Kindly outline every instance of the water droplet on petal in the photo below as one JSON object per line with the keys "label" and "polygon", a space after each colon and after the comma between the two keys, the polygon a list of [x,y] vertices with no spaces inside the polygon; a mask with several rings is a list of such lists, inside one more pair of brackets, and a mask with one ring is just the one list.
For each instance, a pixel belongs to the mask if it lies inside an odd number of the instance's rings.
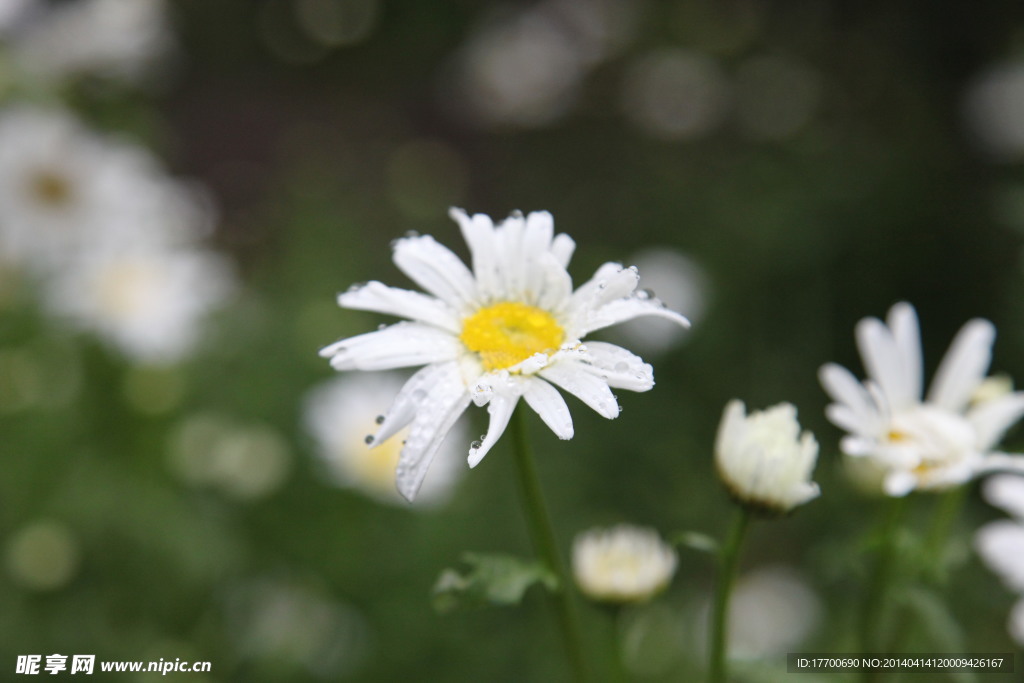
{"label": "water droplet on petal", "polygon": [[375,419],[376,424],[380,425],[381,424],[385,421],[385,416],[383,415],[378,415]]}
{"label": "water droplet on petal", "polygon": [[426,397],[426,391],[421,389],[417,389],[412,393],[411,397],[411,401],[416,402],[422,402]]}
{"label": "water droplet on petal", "polygon": [[623,361],[619,361],[614,366],[614,372],[625,372],[628,368],[628,364]]}
{"label": "water droplet on petal", "polygon": [[374,439],[373,435],[368,435],[364,438],[364,442],[368,445],[373,443]]}
{"label": "water droplet on petal", "polygon": [[360,290],[364,288],[367,283],[363,282],[357,282],[350,285],[347,291],[348,293],[352,293]]}
{"label": "water droplet on petal", "polygon": [[471,443],[470,448],[473,451],[479,450],[479,449],[482,445],[482,441],[478,440],[476,440]]}

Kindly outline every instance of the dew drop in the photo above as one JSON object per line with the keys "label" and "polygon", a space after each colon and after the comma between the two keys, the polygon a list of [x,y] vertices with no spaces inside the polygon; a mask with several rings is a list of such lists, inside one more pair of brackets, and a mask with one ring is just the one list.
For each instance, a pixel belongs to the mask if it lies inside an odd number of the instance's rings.
{"label": "dew drop", "polygon": [[375,419],[376,424],[380,425],[381,424],[385,421],[385,416],[383,415],[378,415]]}
{"label": "dew drop", "polygon": [[480,440],[476,440],[472,442],[470,446],[470,450],[474,451],[479,450],[482,445],[482,443]]}
{"label": "dew drop", "polygon": [[368,435],[364,438],[364,442],[368,445],[373,443],[374,439],[373,435]]}
{"label": "dew drop", "polygon": [[619,361],[614,366],[614,372],[625,372],[628,368],[628,364],[623,361]]}
{"label": "dew drop", "polygon": [[419,389],[413,392],[411,396],[411,401],[418,403],[423,401],[427,395],[425,390]]}
{"label": "dew drop", "polygon": [[347,291],[349,293],[353,293],[358,291],[364,288],[367,283],[363,282],[357,282],[350,285]]}
{"label": "dew drop", "polygon": [[376,329],[379,330],[377,331],[383,330],[388,327],[388,326],[389,325],[381,323],[383,324],[379,324]]}

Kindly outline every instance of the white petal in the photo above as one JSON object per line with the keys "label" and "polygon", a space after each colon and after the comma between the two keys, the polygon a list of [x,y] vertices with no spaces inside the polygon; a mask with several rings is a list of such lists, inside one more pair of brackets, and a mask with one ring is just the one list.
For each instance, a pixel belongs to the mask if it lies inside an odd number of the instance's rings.
{"label": "white petal", "polygon": [[1008,429],[1024,415],[1024,392],[1017,392],[981,403],[968,411],[967,418],[974,427],[977,435],[976,447],[981,451],[988,451],[999,441]]}
{"label": "white petal", "polygon": [[420,365],[456,359],[461,350],[461,343],[449,333],[427,325],[411,322],[400,322],[380,330],[341,340],[321,350],[319,355],[331,358],[331,366],[338,370],[380,370]]}
{"label": "white petal", "polygon": [[340,306],[351,309],[372,311],[406,318],[427,323],[450,331],[457,334],[461,331],[459,318],[451,308],[441,300],[418,292],[397,288],[389,287],[377,281],[372,281],[364,285],[357,286],[338,296],[338,302]]}
{"label": "white petal", "polygon": [[937,371],[929,391],[928,400],[955,412],[960,412],[967,404],[978,385],[982,382],[991,361],[991,349],[995,336],[995,328],[988,320],[975,319],[965,324],[952,343]]}
{"label": "white petal", "polygon": [[998,507],[1024,522],[1024,477],[1011,474],[1002,474],[988,477],[984,482],[982,486],[983,495],[987,502],[994,506]]}
{"label": "white petal", "polygon": [[639,282],[639,274],[637,269],[632,266],[621,270],[602,283],[593,299],[594,307],[597,308],[610,302],[626,297],[635,290]]}
{"label": "white petal", "polygon": [[478,447],[470,449],[468,459],[469,467],[474,468],[490,450],[504,432],[508,424],[519,398],[518,394],[496,393],[488,404],[489,421],[488,432]]}
{"label": "white petal", "polygon": [[1004,472],[1020,474],[1024,474],[1024,455],[997,452],[991,453],[979,458],[973,469],[973,474],[981,474],[993,472]]}
{"label": "white petal", "polygon": [[864,318],[857,324],[855,335],[862,360],[869,376],[881,389],[893,410],[898,411],[917,403],[921,397],[913,394],[910,374],[903,361],[899,346],[888,328],[876,318]]}
{"label": "white petal", "polygon": [[430,364],[419,370],[407,380],[396,395],[384,419],[373,438],[373,445],[382,444],[411,422],[420,406],[427,401],[431,391],[435,385],[444,383],[451,377],[458,374],[458,366],[456,362]]}
{"label": "white petal", "polygon": [[858,434],[868,436],[876,433],[869,428],[873,425],[864,421],[862,415],[853,410],[849,405],[839,403],[831,404],[826,407],[826,416],[834,425],[854,434]]}
{"label": "white petal", "polygon": [[563,397],[552,385],[540,378],[528,378],[523,396],[526,402],[541,418],[557,437],[564,440],[571,439],[574,434],[574,430],[571,415]]}
{"label": "white petal", "polygon": [[884,480],[883,487],[887,495],[894,497],[902,497],[908,494],[916,488],[918,482],[917,479],[911,472],[903,470],[899,470],[888,473]]}
{"label": "white petal", "polygon": [[591,366],[596,372],[610,387],[642,392],[650,390],[654,385],[653,368],[638,356],[623,348],[613,344],[602,342],[586,342],[587,355]]}
{"label": "white petal", "polygon": [[478,294],[482,302],[497,298],[501,291],[501,285],[498,256],[494,226],[490,218],[484,214],[475,214],[470,218],[463,210],[452,208],[449,215],[458,222],[464,239],[470,249],[474,276],[476,277]]}
{"label": "white petal", "polygon": [[575,249],[575,242],[567,234],[559,234],[553,239],[550,251],[555,257],[563,268],[567,268]]}
{"label": "white petal", "polygon": [[527,279],[527,260],[533,256],[524,252],[524,244],[525,218],[519,213],[513,213],[500,224],[496,230],[498,249],[499,266],[502,284],[502,293],[511,300],[523,300],[525,292],[528,286]]}
{"label": "white petal", "polygon": [[978,553],[985,562],[1002,580],[1013,591],[1024,591],[1024,562],[1020,562],[1024,554],[1024,528],[1018,523],[1004,519],[988,523],[979,529],[974,538],[974,544]]}
{"label": "white petal", "polygon": [[539,259],[543,256],[549,254],[553,233],[553,217],[549,212],[542,211],[529,213],[526,218],[522,251],[524,262],[527,266],[526,281],[532,285],[526,285],[526,289],[533,289],[532,283],[540,282]]}
{"label": "white petal", "polygon": [[400,493],[410,502],[414,499],[434,457],[448,433],[469,404],[469,395],[458,372],[453,370],[437,380],[430,393],[418,407],[400,456],[396,474],[396,485]]}
{"label": "white petal", "polygon": [[551,253],[543,253],[539,259],[537,265],[537,276],[538,280],[536,300],[538,307],[544,310],[553,311],[560,310],[571,297],[572,291],[572,280],[565,267],[561,265]]}
{"label": "white petal", "polygon": [[633,297],[610,302],[591,314],[579,325],[578,329],[567,330],[568,335],[581,338],[594,331],[642,316],[655,316],[670,320],[684,327],[689,327],[690,323],[684,316],[667,308],[658,299],[642,299]]}
{"label": "white petal", "polygon": [[609,419],[615,419],[619,414],[619,407],[615,398],[606,382],[582,368],[578,361],[562,361],[544,369],[538,374],[578,398],[601,415]]}
{"label": "white petal", "polygon": [[456,255],[429,235],[401,238],[395,242],[393,258],[396,265],[411,279],[428,292],[458,310],[476,298],[475,280],[470,272]]}
{"label": "white petal", "polygon": [[847,369],[835,364],[830,363],[823,366],[819,371],[819,380],[826,392],[836,401],[847,408],[858,425],[858,429],[852,429],[846,424],[841,424],[829,416],[833,423],[852,431],[863,432],[877,432],[878,410],[869,392]]}
{"label": "white petal", "polygon": [[593,307],[593,299],[609,279],[622,271],[622,265],[614,262],[608,262],[601,265],[590,279],[578,287],[571,297],[570,306],[573,311],[590,311]]}
{"label": "white petal", "polygon": [[894,305],[890,310],[887,321],[901,358],[907,384],[908,392],[915,401],[919,400],[923,394],[923,362],[922,358],[919,325],[915,309],[909,303],[901,302]]}

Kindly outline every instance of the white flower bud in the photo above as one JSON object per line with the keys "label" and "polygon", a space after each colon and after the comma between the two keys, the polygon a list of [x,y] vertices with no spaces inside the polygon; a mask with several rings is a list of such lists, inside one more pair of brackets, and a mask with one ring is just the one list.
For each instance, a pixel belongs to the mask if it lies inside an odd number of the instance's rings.
{"label": "white flower bud", "polygon": [[726,406],[717,436],[715,454],[718,473],[732,495],[741,503],[774,514],[783,513],[818,496],[819,488],[810,478],[818,454],[818,443],[809,431],[801,435],[795,407],[787,402],[746,416],[744,403],[735,399]]}
{"label": "white flower bud", "polygon": [[620,603],[646,601],[666,588],[675,572],[677,564],[677,555],[671,547],[662,541],[657,532],[651,529],[622,524],[609,529],[592,529],[577,536],[574,542],[572,560],[573,572],[577,583],[584,594],[595,600]]}

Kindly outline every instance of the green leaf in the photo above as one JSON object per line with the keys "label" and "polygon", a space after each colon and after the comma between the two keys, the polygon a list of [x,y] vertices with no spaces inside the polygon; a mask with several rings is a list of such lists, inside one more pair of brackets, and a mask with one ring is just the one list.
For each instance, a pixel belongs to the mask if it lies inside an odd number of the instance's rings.
{"label": "green leaf", "polygon": [[674,545],[687,548],[717,556],[720,552],[720,545],[718,541],[709,535],[698,532],[682,532],[673,537],[672,541]]}
{"label": "green leaf", "polygon": [[461,560],[466,566],[465,572],[450,568],[443,570],[432,590],[434,607],[440,612],[445,613],[458,609],[482,607],[488,605],[509,605],[518,604],[527,590],[534,584],[540,584],[552,591],[557,590],[557,580],[554,574],[540,563],[506,555],[494,555],[466,553]]}

